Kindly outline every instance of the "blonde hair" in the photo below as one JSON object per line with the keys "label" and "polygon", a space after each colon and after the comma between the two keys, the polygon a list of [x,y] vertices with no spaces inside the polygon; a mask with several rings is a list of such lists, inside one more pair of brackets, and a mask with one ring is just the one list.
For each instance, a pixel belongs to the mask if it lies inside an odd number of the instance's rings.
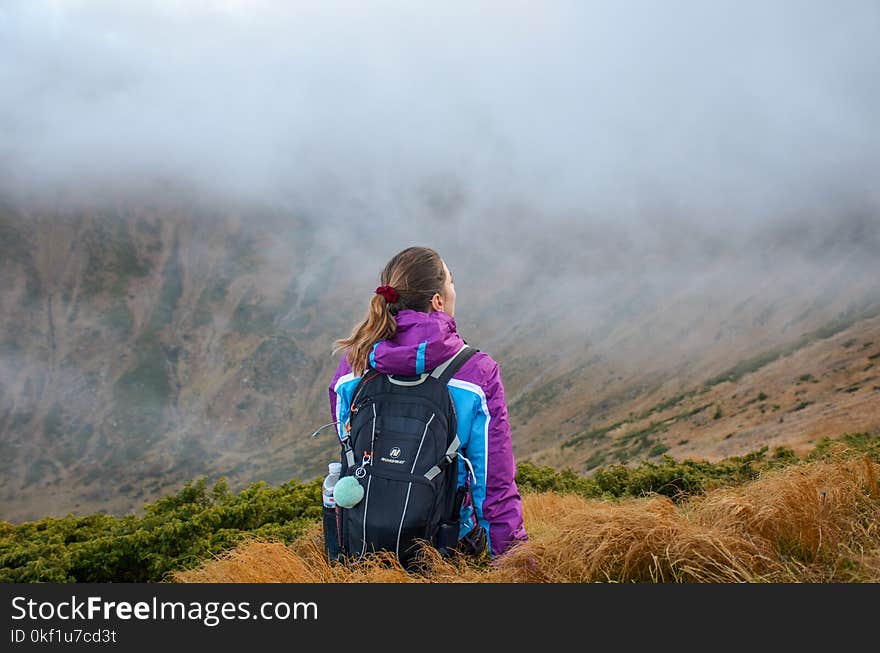
{"label": "blonde hair", "polygon": [[332,352],[334,356],[340,349],[349,348],[346,356],[352,371],[357,375],[362,375],[367,369],[369,355],[373,345],[380,340],[392,338],[397,332],[396,316],[399,310],[408,309],[430,313],[432,297],[437,293],[444,295],[446,275],[442,260],[437,252],[431,248],[413,246],[400,251],[386,264],[380,276],[380,284],[392,286],[398,292],[398,300],[390,304],[383,295],[375,294],[371,298],[367,314],[363,321],[355,327],[348,338],[335,340]]}

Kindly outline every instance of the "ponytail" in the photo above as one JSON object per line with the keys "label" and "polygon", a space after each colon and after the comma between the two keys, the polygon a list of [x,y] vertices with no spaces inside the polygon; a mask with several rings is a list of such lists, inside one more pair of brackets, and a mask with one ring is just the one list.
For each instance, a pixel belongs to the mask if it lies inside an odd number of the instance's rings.
{"label": "ponytail", "polygon": [[359,377],[366,371],[371,350],[374,343],[395,336],[397,329],[397,323],[389,308],[389,304],[384,296],[375,293],[370,302],[367,317],[353,331],[349,338],[336,340],[332,351],[334,355],[343,348],[349,348],[346,357],[353,372]]}

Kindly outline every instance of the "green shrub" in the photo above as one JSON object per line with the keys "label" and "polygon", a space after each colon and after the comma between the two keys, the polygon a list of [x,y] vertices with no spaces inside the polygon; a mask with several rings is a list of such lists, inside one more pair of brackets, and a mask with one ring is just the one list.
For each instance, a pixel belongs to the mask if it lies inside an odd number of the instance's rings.
{"label": "green shrub", "polygon": [[0,523],[0,582],[159,582],[169,571],[193,567],[201,561],[232,547],[246,535],[269,537],[288,542],[300,535],[306,525],[319,519],[321,514],[320,480],[304,483],[292,481],[275,488],[258,481],[235,496],[229,492],[225,479],[221,479],[209,490],[205,477],[186,484],[179,492],[145,506],[144,515],[117,517],[99,514],[82,517],[49,518],[17,525]]}
{"label": "green shrub", "polygon": [[[762,472],[802,462],[791,448],[778,446],[771,452],[766,446],[745,455],[727,458],[716,462],[689,460],[678,460],[664,454],[659,462],[645,461],[637,465],[611,464],[596,468],[589,476],[579,476],[569,468],[559,472],[550,467],[539,467],[529,463],[522,463],[518,466],[517,483],[522,492],[553,491],[563,493],[573,493],[588,497],[620,498],[639,496],[652,493],[664,495],[678,500],[722,486],[736,485],[756,479]],[[870,455],[880,463],[880,437],[866,433],[846,435],[838,439],[823,439],[805,459],[812,460],[833,455],[843,445],[851,454]]]}
{"label": "green shrub", "polygon": [[573,493],[588,497],[599,496],[595,482],[590,478],[579,475],[572,468],[566,468],[560,471],[548,466],[537,466],[531,463],[524,462],[517,465],[517,471],[516,482],[519,489],[524,492],[537,492],[552,491],[560,493]]}

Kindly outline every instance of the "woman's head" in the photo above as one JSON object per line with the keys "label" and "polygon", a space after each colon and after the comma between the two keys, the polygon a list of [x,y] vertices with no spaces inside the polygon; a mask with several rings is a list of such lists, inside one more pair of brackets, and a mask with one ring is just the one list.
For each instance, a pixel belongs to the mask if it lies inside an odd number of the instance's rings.
{"label": "woman's head", "polygon": [[[391,286],[397,291],[399,298],[396,302],[387,305],[389,312],[395,316],[399,310],[410,309],[428,313],[441,310],[452,316],[454,312],[455,292],[452,282],[452,276],[445,263],[434,249],[424,247],[409,247],[395,255],[385,266],[380,276],[381,284]],[[371,300],[380,304],[385,300],[377,295]]]}
{"label": "woman's head", "polygon": [[451,272],[435,250],[425,247],[409,247],[398,253],[388,261],[380,275],[381,284],[393,287],[397,295],[396,301],[389,302],[385,294],[373,294],[367,316],[361,324],[356,327],[349,338],[336,341],[333,353],[343,348],[349,348],[348,359],[353,371],[360,376],[366,368],[368,356],[373,344],[380,340],[393,337],[397,328],[395,317],[400,310],[408,309],[429,313],[441,310],[454,317],[455,291]]}

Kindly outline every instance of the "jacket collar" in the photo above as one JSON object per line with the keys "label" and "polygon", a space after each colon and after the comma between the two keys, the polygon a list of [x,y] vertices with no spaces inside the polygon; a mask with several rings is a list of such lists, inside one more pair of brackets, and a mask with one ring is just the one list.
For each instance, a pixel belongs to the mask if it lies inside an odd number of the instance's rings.
{"label": "jacket collar", "polygon": [[442,311],[428,313],[407,309],[403,309],[396,315],[397,333],[391,338],[374,343],[370,356],[370,363],[374,368],[383,373],[403,375],[413,375],[431,371],[457,353],[465,343],[458,333],[454,318]]}

